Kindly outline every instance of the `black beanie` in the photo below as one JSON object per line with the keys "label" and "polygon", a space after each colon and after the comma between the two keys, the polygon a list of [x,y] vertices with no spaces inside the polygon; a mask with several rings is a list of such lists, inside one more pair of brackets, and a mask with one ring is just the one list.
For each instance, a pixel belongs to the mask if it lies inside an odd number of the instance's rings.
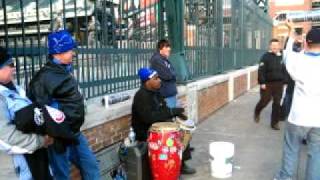
{"label": "black beanie", "polygon": [[0,47],[0,67],[5,63],[11,58],[11,56],[6,48]]}

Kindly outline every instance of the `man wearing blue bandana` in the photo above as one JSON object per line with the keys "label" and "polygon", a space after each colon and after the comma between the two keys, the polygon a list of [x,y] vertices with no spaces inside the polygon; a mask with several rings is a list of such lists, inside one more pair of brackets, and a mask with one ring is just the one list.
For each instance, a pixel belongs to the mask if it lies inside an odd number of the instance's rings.
{"label": "man wearing blue bandana", "polygon": [[77,142],[71,142],[56,138],[54,144],[48,148],[50,164],[52,168],[54,178],[60,180],[66,180],[70,179],[70,161],[79,168],[83,180],[96,180],[100,178],[97,160],[89,146],[89,145],[84,135],[79,131],[84,121],[84,101],[83,97],[79,91],[77,82],[72,74],[72,61],[74,54],[73,48],[76,48],[76,44],[69,32],[62,30],[60,31],[51,33],[48,37],[48,48],[50,59],[36,74],[31,81],[28,91],[28,95],[33,102],[40,105],[48,105],[64,112],[66,118],[65,121],[69,122],[73,133],[77,134]]}
{"label": "man wearing blue bandana", "polygon": [[[147,142],[148,130],[152,124],[158,122],[172,122],[172,118],[179,117],[182,119],[187,120],[187,117],[183,113],[185,109],[178,107],[172,107],[168,106],[164,98],[159,91],[161,85],[161,81],[158,72],[150,68],[140,68],[138,72],[141,82],[141,86],[135,95],[133,100],[132,109],[132,126],[136,135],[136,140],[140,142]],[[191,159],[191,153],[190,146],[188,145],[182,155],[182,163],[181,174],[192,174],[197,173],[195,169],[187,165],[186,161]]]}
{"label": "man wearing blue bandana", "polygon": [[[1,160],[0,177],[7,179],[31,180],[51,179],[49,169],[46,150],[43,148],[51,144],[53,140],[50,137],[38,135],[31,133],[24,133],[18,130],[14,122],[16,112],[28,105],[32,102],[27,98],[23,89],[13,83],[13,75],[15,71],[15,68],[13,60],[11,56],[5,48],[0,47],[0,154]],[[36,163],[31,159],[35,157],[42,159]],[[38,173],[34,173],[35,171],[35,166]],[[32,166],[30,163],[32,161]]]}

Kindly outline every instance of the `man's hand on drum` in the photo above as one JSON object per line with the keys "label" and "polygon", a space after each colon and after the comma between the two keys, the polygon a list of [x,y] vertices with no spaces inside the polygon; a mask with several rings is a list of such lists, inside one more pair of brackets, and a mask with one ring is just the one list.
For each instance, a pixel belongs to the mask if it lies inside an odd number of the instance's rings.
{"label": "man's hand on drum", "polygon": [[170,109],[171,111],[172,116],[177,116],[183,113],[184,112],[184,108],[172,108]]}
{"label": "man's hand on drum", "polygon": [[183,120],[187,120],[189,118],[184,114],[183,113],[177,116]]}
{"label": "man's hand on drum", "polygon": [[183,114],[184,110],[184,108],[172,108],[171,111],[173,116],[177,116],[181,118],[183,120],[187,120],[187,116]]}

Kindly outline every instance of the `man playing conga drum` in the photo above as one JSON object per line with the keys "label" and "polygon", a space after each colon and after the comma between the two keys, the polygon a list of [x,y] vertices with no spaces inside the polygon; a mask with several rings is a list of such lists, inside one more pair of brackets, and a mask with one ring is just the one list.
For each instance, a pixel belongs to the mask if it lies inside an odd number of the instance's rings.
{"label": "man playing conga drum", "polygon": [[[132,126],[136,135],[136,140],[144,142],[148,139],[148,130],[153,123],[160,122],[172,122],[172,118],[177,116],[183,119],[186,119],[185,115],[183,115],[184,109],[182,108],[168,108],[164,99],[158,91],[161,85],[161,81],[156,71],[152,69],[148,68],[141,68],[138,73],[142,84],[140,88],[137,92],[134,97],[132,109]],[[188,145],[183,153],[181,173],[184,174],[193,174],[197,171],[195,169],[188,166],[184,161],[191,159],[191,153]]]}

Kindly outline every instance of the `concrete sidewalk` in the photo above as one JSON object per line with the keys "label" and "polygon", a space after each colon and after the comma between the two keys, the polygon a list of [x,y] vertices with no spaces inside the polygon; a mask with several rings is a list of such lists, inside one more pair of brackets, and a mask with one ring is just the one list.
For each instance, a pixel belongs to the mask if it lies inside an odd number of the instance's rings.
{"label": "concrete sidewalk", "polygon": [[[191,144],[196,148],[193,154],[193,159],[188,163],[197,169],[197,173],[195,175],[183,176],[182,180],[199,180],[216,179],[211,177],[209,159],[209,143],[216,141],[227,141],[235,144],[234,168],[233,173],[232,180],[272,180],[274,175],[279,169],[281,161],[284,123],[280,123],[281,131],[276,131],[271,129],[270,126],[271,104],[262,111],[260,124],[258,124],[253,121],[253,110],[259,98],[259,93],[257,87],[219,110],[204,122],[200,124],[194,134]],[[300,165],[296,180],[303,180],[303,175],[304,165]],[[303,155],[300,160],[300,164],[304,164],[305,160],[306,152],[302,152]],[[302,151],[305,151],[306,147],[302,147]]]}

